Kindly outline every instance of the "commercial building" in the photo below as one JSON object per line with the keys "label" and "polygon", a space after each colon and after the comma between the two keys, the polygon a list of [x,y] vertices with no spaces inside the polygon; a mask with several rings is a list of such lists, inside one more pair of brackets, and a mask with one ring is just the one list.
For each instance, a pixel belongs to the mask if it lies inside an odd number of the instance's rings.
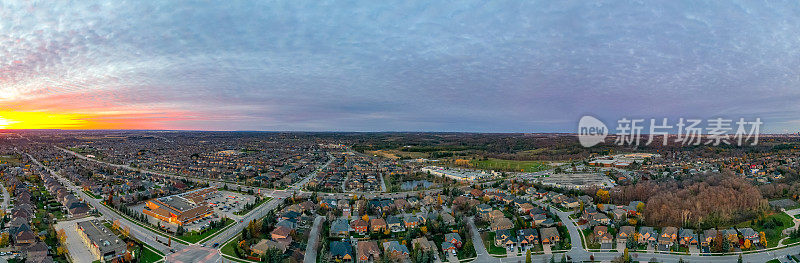
{"label": "commercial building", "polygon": [[108,229],[104,226],[98,220],[94,219],[94,220],[79,222],[76,225],[77,232],[79,233],[83,241],[95,257],[102,262],[110,262],[119,257],[123,256],[127,249],[127,244],[121,240]]}
{"label": "commercial building", "polygon": [[216,192],[216,188],[211,187],[196,190],[181,194],[153,199],[146,202],[143,212],[145,214],[166,222],[182,225],[204,218],[213,214],[213,210],[205,201],[207,196]]}
{"label": "commercial building", "polygon": [[494,176],[498,176],[501,174],[499,172],[489,171],[480,171],[474,170],[453,168],[449,168],[433,166],[429,166],[421,169],[422,172],[426,172],[432,175],[449,178],[460,181],[467,181],[471,182],[476,180],[480,180],[490,178]]}

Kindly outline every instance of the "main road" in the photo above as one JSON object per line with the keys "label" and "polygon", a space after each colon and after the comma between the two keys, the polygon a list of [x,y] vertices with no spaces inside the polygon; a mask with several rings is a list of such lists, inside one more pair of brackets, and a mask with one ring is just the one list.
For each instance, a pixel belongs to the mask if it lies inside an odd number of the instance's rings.
{"label": "main road", "polygon": [[[207,245],[217,243],[222,244],[236,235],[246,226],[249,221],[263,217],[267,212],[276,208],[284,199],[293,195],[310,195],[310,192],[300,190],[313,176],[308,176],[302,181],[289,189],[281,190],[240,185],[232,182],[160,173],[132,167],[127,165],[114,164],[87,157],[60,147],[55,147],[79,158],[104,164],[109,166],[141,172],[147,174],[186,179],[197,182],[208,182],[218,187],[226,186],[230,188],[240,187],[244,190],[252,190],[273,198],[244,216],[241,221],[226,229],[219,234],[199,243]],[[70,182],[36,161],[32,156],[28,155],[34,162],[48,170],[52,174],[58,178],[95,207],[104,215],[111,220],[119,219],[123,224],[129,226],[133,235],[137,238],[146,242],[162,252],[168,253],[170,248],[154,239],[164,239],[148,229],[139,226],[120,216],[84,193]],[[589,261],[592,256],[595,260],[608,261],[620,256],[622,252],[590,252],[585,249],[578,229],[573,220],[569,218],[570,213],[561,211],[552,207],[539,203],[557,215],[567,228],[570,234],[571,249],[565,253],[574,261]],[[679,255],[663,253],[654,253],[634,252],[630,254],[634,260],[647,261],[654,259],[660,262],[677,262],[681,259],[692,262],[734,262],[738,259],[738,255],[713,256],[687,255]],[[426,190],[396,193],[318,193],[323,197],[342,199],[360,196],[367,198],[401,198],[420,194],[427,195],[438,193],[442,189],[431,189]],[[747,254],[742,254],[743,260],[747,262],[764,262],[777,258],[800,254],[800,246],[792,246],[778,249]],[[490,256],[483,245],[478,232],[474,227],[474,223],[470,220],[469,222],[474,231],[472,236],[478,255],[476,262],[515,262],[524,261],[524,253],[521,257],[515,255],[504,258],[495,258]],[[549,260],[552,255],[541,255],[532,255],[535,261]],[[172,242],[172,247],[176,250],[186,248],[183,244]],[[332,160],[315,171],[314,176],[320,170],[329,165]]]}
{"label": "main road", "polygon": [[108,220],[111,221],[119,220],[120,224],[124,227],[129,227],[131,236],[149,245],[165,254],[169,254],[171,249],[179,250],[185,248],[186,246],[178,242],[171,242],[171,247],[164,244],[165,243],[170,243],[167,238],[159,235],[131,221],[101,204],[99,199],[96,199],[88,195],[70,181],[48,167],[43,165],[35,158],[29,154],[25,153],[34,163],[44,169],[59,180],[62,184],[64,186],[82,198],[93,207]]}

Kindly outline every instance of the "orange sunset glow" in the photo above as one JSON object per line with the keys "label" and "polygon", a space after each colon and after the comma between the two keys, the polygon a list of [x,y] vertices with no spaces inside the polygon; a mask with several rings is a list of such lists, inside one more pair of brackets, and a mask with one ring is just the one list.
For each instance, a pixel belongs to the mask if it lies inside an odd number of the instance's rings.
{"label": "orange sunset glow", "polygon": [[142,120],[147,117],[132,115],[96,114],[76,113],[27,112],[13,111],[0,111],[0,129],[130,129],[135,128],[140,129],[157,128],[158,126]]}

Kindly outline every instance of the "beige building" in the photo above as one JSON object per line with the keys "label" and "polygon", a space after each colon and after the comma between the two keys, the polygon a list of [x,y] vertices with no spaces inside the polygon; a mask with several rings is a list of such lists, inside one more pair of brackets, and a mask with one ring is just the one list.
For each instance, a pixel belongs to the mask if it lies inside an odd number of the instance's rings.
{"label": "beige building", "polygon": [[96,258],[102,262],[110,262],[115,258],[123,256],[127,249],[127,244],[121,240],[101,223],[101,222],[95,219],[94,220],[79,222],[76,225],[77,232],[79,233],[84,243]]}

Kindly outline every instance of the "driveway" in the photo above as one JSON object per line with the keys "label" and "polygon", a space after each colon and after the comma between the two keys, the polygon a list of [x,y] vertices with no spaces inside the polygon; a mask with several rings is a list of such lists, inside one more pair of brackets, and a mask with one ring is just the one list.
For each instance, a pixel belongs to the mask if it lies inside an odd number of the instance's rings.
{"label": "driveway", "polygon": [[317,248],[318,248],[317,244],[319,241],[319,233],[321,228],[322,222],[325,218],[324,216],[317,216],[314,221],[311,231],[309,234],[309,238],[306,249],[304,257],[304,263],[311,263],[316,262],[317,256]]}

